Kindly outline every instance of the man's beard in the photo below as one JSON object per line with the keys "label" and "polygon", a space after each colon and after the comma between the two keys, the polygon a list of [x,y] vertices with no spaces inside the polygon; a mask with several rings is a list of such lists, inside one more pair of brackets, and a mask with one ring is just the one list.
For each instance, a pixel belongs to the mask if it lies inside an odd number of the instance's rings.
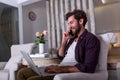
{"label": "man's beard", "polygon": [[78,35],[81,30],[81,26],[82,25],[78,24],[77,28],[74,35],[76,36],[74,37],[78,37]]}

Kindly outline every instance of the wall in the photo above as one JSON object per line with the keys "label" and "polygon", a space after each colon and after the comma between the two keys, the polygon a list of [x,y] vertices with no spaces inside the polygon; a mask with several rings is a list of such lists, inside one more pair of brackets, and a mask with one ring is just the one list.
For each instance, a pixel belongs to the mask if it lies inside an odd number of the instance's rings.
{"label": "wall", "polygon": [[120,9],[119,11],[120,7],[120,3],[114,3],[112,4],[104,5],[100,7],[95,8],[95,15],[96,29],[96,33],[103,33],[109,31],[116,30],[120,30],[120,26],[119,28],[120,24],[120,15],[119,17],[120,13]]}
{"label": "wall", "polygon": [[[96,28],[96,32],[97,34],[109,32],[111,31],[116,32],[117,30],[117,33],[120,32],[120,9],[119,11],[120,7],[120,1],[119,3],[115,3],[101,6],[102,7],[96,7],[95,10],[95,16]],[[120,47],[116,46],[118,47],[112,47],[110,50],[109,55],[111,55],[114,56],[112,55],[118,56],[119,55],[120,57],[120,55],[119,51],[120,53]],[[119,37],[120,39],[120,34],[118,34],[118,39],[119,41],[118,41],[120,45],[120,40]]]}
{"label": "wall", "polygon": [[10,52],[10,46],[13,44],[17,44],[18,42],[18,37],[17,39],[18,35],[17,32],[18,34],[18,28],[17,30],[18,26],[16,22],[18,22],[18,9],[14,7],[4,4],[0,3],[0,24],[1,22],[0,27],[0,62],[3,61],[8,61],[11,55]]}
{"label": "wall", "polygon": [[[46,16],[46,10],[45,1],[39,1],[39,2],[32,4],[26,5],[28,6],[23,6],[23,33],[24,43],[33,42],[34,42],[35,38],[36,38],[35,36],[35,32],[45,30],[43,29],[47,29]],[[102,33],[109,31],[116,30],[120,29],[119,27],[120,23],[119,24],[120,19],[120,15],[119,17],[120,11],[119,12],[120,7],[120,3],[114,3],[112,4],[105,5],[98,7],[96,7],[95,10],[95,16],[96,28],[96,32],[97,34]],[[36,13],[37,17],[38,18],[34,21],[30,21],[28,17],[28,12],[30,11],[34,11]]]}
{"label": "wall", "polygon": [[[23,39],[24,43],[35,42],[36,37],[35,34],[35,33],[39,31],[40,32],[44,31],[42,30],[47,30],[47,24],[46,9],[46,5],[45,1],[39,1],[39,2],[27,5],[22,7],[23,11]],[[31,11],[33,11],[36,15],[36,20],[35,21],[31,21],[28,17],[28,13]],[[47,49],[48,43],[45,44],[45,49]],[[47,36],[45,36],[45,37],[47,41]]]}

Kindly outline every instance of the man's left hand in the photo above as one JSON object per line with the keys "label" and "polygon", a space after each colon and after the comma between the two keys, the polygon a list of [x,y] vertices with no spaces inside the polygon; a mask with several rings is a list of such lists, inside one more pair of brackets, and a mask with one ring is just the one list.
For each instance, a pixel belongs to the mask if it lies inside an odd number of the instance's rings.
{"label": "man's left hand", "polygon": [[52,66],[48,66],[45,68],[45,72],[50,73],[60,73],[61,71],[60,67],[55,65],[50,65]]}

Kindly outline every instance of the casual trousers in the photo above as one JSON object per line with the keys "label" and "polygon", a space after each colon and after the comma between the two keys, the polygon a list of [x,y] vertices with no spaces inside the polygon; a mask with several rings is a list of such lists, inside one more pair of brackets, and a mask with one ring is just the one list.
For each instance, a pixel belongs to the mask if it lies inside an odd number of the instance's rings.
{"label": "casual trousers", "polygon": [[54,76],[44,76],[46,77],[40,76],[36,73],[30,68],[25,67],[25,68],[20,69],[17,74],[17,80],[53,80]]}

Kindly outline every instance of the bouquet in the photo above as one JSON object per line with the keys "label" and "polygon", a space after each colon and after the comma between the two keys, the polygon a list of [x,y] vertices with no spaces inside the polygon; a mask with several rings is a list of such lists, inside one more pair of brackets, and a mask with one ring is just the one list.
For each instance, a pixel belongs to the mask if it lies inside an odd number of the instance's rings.
{"label": "bouquet", "polygon": [[46,35],[47,35],[48,32],[45,30],[41,33],[42,32],[36,32],[37,41],[36,39],[35,41],[37,45],[41,43],[44,43],[45,45],[45,41],[46,41],[44,37]]}

